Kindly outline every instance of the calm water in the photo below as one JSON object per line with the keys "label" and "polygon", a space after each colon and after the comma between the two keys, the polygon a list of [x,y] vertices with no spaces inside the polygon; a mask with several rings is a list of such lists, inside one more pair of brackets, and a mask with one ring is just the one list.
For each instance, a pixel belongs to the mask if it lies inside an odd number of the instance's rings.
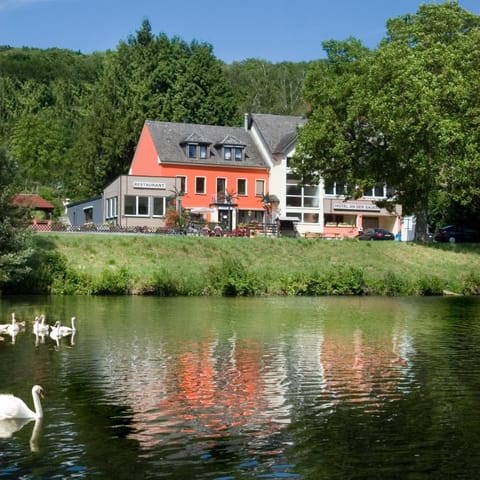
{"label": "calm water", "polygon": [[[45,416],[41,424],[30,422],[7,438],[0,438],[0,478],[29,479],[240,479],[273,478],[323,479],[478,479],[480,456],[480,298],[385,299],[381,298],[226,299],[34,297],[0,299],[0,323],[7,323],[13,310],[19,319],[30,321],[26,331],[0,341],[0,392],[13,392],[32,406],[31,385],[40,383],[48,394],[43,401]],[[46,313],[48,324],[77,315],[77,334],[58,343],[49,338],[37,338],[31,333],[31,321],[36,313]]]}

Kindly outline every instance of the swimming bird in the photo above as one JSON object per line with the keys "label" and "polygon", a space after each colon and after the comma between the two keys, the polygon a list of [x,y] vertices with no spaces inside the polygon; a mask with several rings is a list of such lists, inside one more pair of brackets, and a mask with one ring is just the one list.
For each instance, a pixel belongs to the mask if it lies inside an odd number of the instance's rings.
{"label": "swimming bird", "polygon": [[25,322],[17,322],[16,320],[15,313],[12,313],[12,320],[11,324],[7,327],[6,332],[12,336],[16,335],[20,330],[24,328],[25,324]]}
{"label": "swimming bird", "polygon": [[0,395],[0,420],[15,419],[38,419],[43,417],[43,411],[40,398],[44,396],[44,389],[38,385],[34,385],[32,388],[32,397],[35,411],[33,411],[27,406],[23,400],[11,394],[4,394]]}
{"label": "swimming bird", "polygon": [[41,335],[49,332],[49,325],[45,323],[45,315],[42,314],[40,317],[36,316],[35,319],[33,326],[33,333]]}
{"label": "swimming bird", "polygon": [[54,326],[50,326],[51,329],[50,334],[50,338],[57,340],[61,338],[62,336],[60,329],[60,322],[58,321],[56,321]]}
{"label": "swimming bird", "polygon": [[69,327],[61,325],[60,328],[60,334],[63,336],[76,332],[76,327],[75,325],[76,317],[72,316],[74,317],[71,317],[71,327]]}
{"label": "swimming bird", "polygon": [[6,324],[0,324],[0,333],[9,333],[13,331],[18,331],[20,328],[19,324],[16,321],[15,313],[11,313],[11,322]]}

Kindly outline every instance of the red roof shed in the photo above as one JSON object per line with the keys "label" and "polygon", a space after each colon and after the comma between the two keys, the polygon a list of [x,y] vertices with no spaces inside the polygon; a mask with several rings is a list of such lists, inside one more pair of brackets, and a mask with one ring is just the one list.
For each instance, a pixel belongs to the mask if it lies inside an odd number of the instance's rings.
{"label": "red roof shed", "polygon": [[36,194],[15,194],[10,203],[13,207],[14,206],[29,208],[37,210],[52,211],[55,209],[54,205],[40,196]]}

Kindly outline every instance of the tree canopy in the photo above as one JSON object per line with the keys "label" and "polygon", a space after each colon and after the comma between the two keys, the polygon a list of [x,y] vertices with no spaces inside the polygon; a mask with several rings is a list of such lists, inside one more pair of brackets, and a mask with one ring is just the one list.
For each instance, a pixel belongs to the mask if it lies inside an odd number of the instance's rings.
{"label": "tree canopy", "polygon": [[305,82],[304,94],[311,107],[308,124],[300,130],[296,161],[297,170],[308,180],[315,181],[321,175],[329,181],[346,181],[349,193],[354,197],[378,183],[386,183],[391,189],[392,199],[403,205],[405,214],[416,214],[418,239],[425,239],[431,201],[447,193],[457,204],[468,205],[480,202],[480,147],[478,127],[480,108],[480,84],[475,65],[480,65],[480,17],[467,12],[454,1],[441,4],[422,5],[416,14],[392,19],[387,23],[387,36],[375,51],[368,51],[356,40],[324,43],[328,59],[311,69]]}
{"label": "tree canopy", "polygon": [[264,62],[249,61],[245,64],[227,65],[214,57],[212,45],[195,41],[188,43],[177,37],[169,38],[164,34],[153,35],[149,21],[145,19],[136,33],[119,42],[115,50],[87,55],[66,50],[0,47],[0,142],[18,167],[19,187],[23,192],[49,191],[52,198],[76,200],[99,194],[111,180],[127,172],[144,122],[148,119],[223,125],[240,125],[246,111],[297,114],[302,110],[301,89],[307,64],[264,64],[269,75],[263,76]]}

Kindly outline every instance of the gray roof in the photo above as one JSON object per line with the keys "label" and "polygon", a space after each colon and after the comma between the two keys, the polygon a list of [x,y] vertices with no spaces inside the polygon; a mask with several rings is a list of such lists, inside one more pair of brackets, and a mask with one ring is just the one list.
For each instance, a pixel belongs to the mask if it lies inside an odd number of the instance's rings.
{"label": "gray roof", "polygon": [[284,153],[296,143],[297,134],[297,128],[305,124],[307,120],[300,116],[287,116],[268,114],[251,114],[252,119],[261,133],[271,153]]}
{"label": "gray roof", "polygon": [[[248,132],[242,127],[216,126],[184,123],[166,122],[147,120],[145,123],[149,130],[161,162],[165,163],[232,166],[240,168],[244,167],[255,168],[266,168],[266,164]],[[205,159],[191,159],[186,156],[185,144],[191,141],[208,145],[209,156]],[[237,145],[245,148],[245,157],[242,161],[224,160],[223,156],[222,145],[233,146]]]}

